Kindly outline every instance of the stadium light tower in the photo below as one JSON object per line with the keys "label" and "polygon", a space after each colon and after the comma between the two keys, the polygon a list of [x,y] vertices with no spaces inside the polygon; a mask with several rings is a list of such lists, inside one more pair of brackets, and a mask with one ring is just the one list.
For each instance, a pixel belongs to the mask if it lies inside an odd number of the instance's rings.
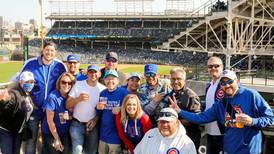
{"label": "stadium light tower", "polygon": [[94,0],[49,0],[51,11],[51,15],[89,15],[93,14],[93,8]]}
{"label": "stadium light tower", "polygon": [[152,14],[152,2],[155,0],[114,0],[114,1],[116,4],[116,12],[119,13],[123,13],[127,15],[128,15],[132,14],[137,15],[141,13],[141,15],[143,15],[147,13]]}
{"label": "stadium light tower", "polygon": [[165,12],[171,14],[178,14],[186,12],[190,12],[194,10],[194,0],[166,0],[166,8]]}

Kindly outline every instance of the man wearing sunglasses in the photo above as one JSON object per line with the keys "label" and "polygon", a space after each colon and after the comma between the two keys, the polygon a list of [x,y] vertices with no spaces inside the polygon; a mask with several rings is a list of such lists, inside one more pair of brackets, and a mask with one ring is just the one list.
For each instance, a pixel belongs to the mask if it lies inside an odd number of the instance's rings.
{"label": "man wearing sunglasses", "polygon": [[184,127],[180,122],[178,119],[178,115],[176,111],[173,109],[168,107],[163,109],[159,112],[158,124],[158,128],[155,128],[148,131],[145,135],[141,141],[136,147],[134,151],[134,153],[139,154],[156,154],[163,153],[167,154],[172,153],[192,154],[196,154],[196,152],[194,144],[190,138],[186,135],[186,131]]}
{"label": "man wearing sunglasses", "polygon": [[146,81],[140,88],[139,91],[140,95],[140,99],[144,110],[150,117],[153,127],[156,127],[157,125],[157,118],[155,114],[155,109],[159,104],[162,100],[166,94],[170,92],[170,89],[168,85],[163,81],[159,79],[158,74],[158,68],[156,64],[146,64],[144,68],[144,74]]}
{"label": "man wearing sunglasses", "polygon": [[80,57],[76,55],[72,54],[71,54],[67,56],[67,60],[66,63],[68,70],[68,72],[75,76],[77,81],[79,81],[86,80],[87,78],[87,76],[81,73],[83,72],[80,72]]}
{"label": "man wearing sunglasses", "polygon": [[223,144],[225,153],[241,154],[246,153],[262,153],[262,135],[261,128],[274,124],[274,118],[272,110],[268,104],[258,92],[240,85],[235,72],[228,70],[223,70],[220,81],[221,88],[222,88],[226,95],[222,101],[214,103],[212,107],[205,111],[199,114],[194,114],[180,109],[176,103],[176,99],[170,98],[172,104],[171,106],[178,112],[180,117],[184,118],[196,123],[206,123],[211,122],[216,120],[223,124],[226,128],[225,130]]}
{"label": "man wearing sunglasses", "polygon": [[[213,56],[209,58],[207,64],[208,72],[212,79],[211,80],[209,84],[207,84],[206,89],[206,99],[205,97],[206,102],[206,106],[205,110],[207,110],[212,107],[213,104],[217,101],[218,101],[222,100],[224,96],[224,92],[221,88],[220,84],[219,83],[222,71],[223,71],[223,64],[222,60],[218,57]],[[205,132],[207,135],[207,142],[206,153],[213,154],[219,154],[222,150],[223,152],[223,138],[224,128],[221,124],[216,121],[215,121],[205,124]]]}
{"label": "man wearing sunglasses", "polygon": [[124,74],[121,72],[117,70],[118,64],[118,56],[116,52],[111,52],[113,51],[106,53],[105,62],[104,60],[105,67],[100,70],[101,72],[101,76],[99,80],[99,81],[101,84],[105,84],[104,81],[105,72],[109,70],[116,70],[119,76],[119,83],[120,85],[124,85],[126,82],[126,78],[125,74]]}

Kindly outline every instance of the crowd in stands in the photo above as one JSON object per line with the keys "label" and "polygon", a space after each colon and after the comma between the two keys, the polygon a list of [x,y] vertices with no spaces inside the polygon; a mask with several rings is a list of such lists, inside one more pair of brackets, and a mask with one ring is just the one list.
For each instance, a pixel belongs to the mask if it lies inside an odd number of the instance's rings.
{"label": "crowd in stands", "polygon": [[[198,53],[194,55],[190,52],[171,52],[151,51],[150,49],[130,48],[126,49],[113,47],[108,49],[107,47],[101,48],[93,48],[88,47],[76,46],[60,44],[58,48],[59,52],[60,59],[65,59],[68,55],[72,53],[80,56],[83,63],[97,62],[100,63],[103,58],[103,56],[106,52],[110,51],[114,51],[118,53],[120,57],[120,63],[137,63],[135,64],[141,63],[141,64],[145,63],[168,64],[183,64],[203,66],[206,62],[203,60],[207,58],[207,54],[203,53]],[[39,40],[31,40],[29,44],[30,46],[34,46],[39,47],[40,45]]]}

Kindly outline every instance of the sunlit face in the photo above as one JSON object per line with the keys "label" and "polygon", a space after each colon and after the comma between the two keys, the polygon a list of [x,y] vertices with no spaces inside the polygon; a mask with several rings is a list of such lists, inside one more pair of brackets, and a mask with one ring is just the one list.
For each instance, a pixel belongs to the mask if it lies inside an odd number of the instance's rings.
{"label": "sunlit face", "polygon": [[56,51],[55,47],[51,45],[47,45],[43,50],[42,52],[43,56],[43,59],[48,62],[52,61],[56,56],[57,51]]}
{"label": "sunlit face", "polygon": [[106,86],[109,91],[113,91],[114,90],[118,87],[119,81],[117,77],[110,75],[108,76],[104,79],[104,81]]}
{"label": "sunlit face", "polygon": [[60,81],[60,92],[66,94],[70,91],[72,87],[72,83],[71,79],[67,76],[63,76]]}
{"label": "sunlit face", "polygon": [[130,98],[126,103],[126,111],[130,118],[131,117],[135,117],[137,110],[137,103],[138,103],[136,99],[132,98]]}
{"label": "sunlit face", "polygon": [[237,92],[239,88],[238,85],[238,81],[237,79],[233,80],[232,80],[228,78],[222,78],[220,82],[221,87],[224,92],[225,90],[225,93],[229,96],[234,96]]}
{"label": "sunlit face", "polygon": [[94,82],[98,81],[99,77],[100,79],[101,73],[99,70],[98,72],[95,70],[89,70],[87,73],[88,81],[93,82]]}
{"label": "sunlit face", "polygon": [[185,82],[185,78],[182,72],[175,72],[171,74],[171,85],[174,91],[178,91],[184,88]]}
{"label": "sunlit face", "polygon": [[174,134],[174,132],[175,134],[178,127],[179,123],[178,120],[171,121],[159,120],[158,123],[158,128],[160,132],[164,137],[168,137]]}
{"label": "sunlit face", "polygon": [[208,73],[210,74],[212,78],[217,79],[219,79],[221,75],[223,69],[223,65],[221,61],[219,60],[221,59],[216,58],[212,57],[214,58],[210,58],[208,61],[207,65],[208,69]]}
{"label": "sunlit face", "polygon": [[79,72],[80,64],[79,62],[67,62],[67,66],[69,71],[71,74],[75,75]]}
{"label": "sunlit face", "polygon": [[105,62],[105,68],[108,70],[113,69],[113,70],[117,69],[118,61],[117,60],[113,58],[108,58],[110,59],[106,59]]}
{"label": "sunlit face", "polygon": [[134,92],[136,92],[139,88],[141,84],[141,82],[139,78],[137,77],[133,77],[129,79],[128,78],[127,86],[128,90]]}
{"label": "sunlit face", "polygon": [[158,75],[153,73],[147,73],[149,74],[145,74],[147,84],[150,86],[154,86],[157,85],[158,79]]}

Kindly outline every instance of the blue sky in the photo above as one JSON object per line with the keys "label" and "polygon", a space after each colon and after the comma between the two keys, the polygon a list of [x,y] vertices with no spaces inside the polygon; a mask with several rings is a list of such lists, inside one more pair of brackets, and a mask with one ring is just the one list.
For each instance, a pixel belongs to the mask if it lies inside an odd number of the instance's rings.
{"label": "blue sky", "polygon": [[[27,22],[32,18],[36,20],[40,23],[40,8],[38,0],[0,0],[2,1],[0,7],[0,16],[3,16],[5,21],[6,20],[16,22],[16,21]],[[113,12],[116,11],[116,7],[114,4],[113,0],[95,0],[94,9],[95,10],[101,12],[105,12],[103,11],[108,10],[109,12]],[[162,12],[165,8],[165,0],[154,0],[153,6],[152,10],[156,11],[158,10],[162,10]],[[44,4],[44,16],[45,16],[49,15],[50,11],[50,6],[49,8],[48,0],[43,0]],[[209,0],[194,0],[194,3],[195,7],[196,7],[203,2],[207,1]],[[50,21],[46,21],[47,23]]]}

